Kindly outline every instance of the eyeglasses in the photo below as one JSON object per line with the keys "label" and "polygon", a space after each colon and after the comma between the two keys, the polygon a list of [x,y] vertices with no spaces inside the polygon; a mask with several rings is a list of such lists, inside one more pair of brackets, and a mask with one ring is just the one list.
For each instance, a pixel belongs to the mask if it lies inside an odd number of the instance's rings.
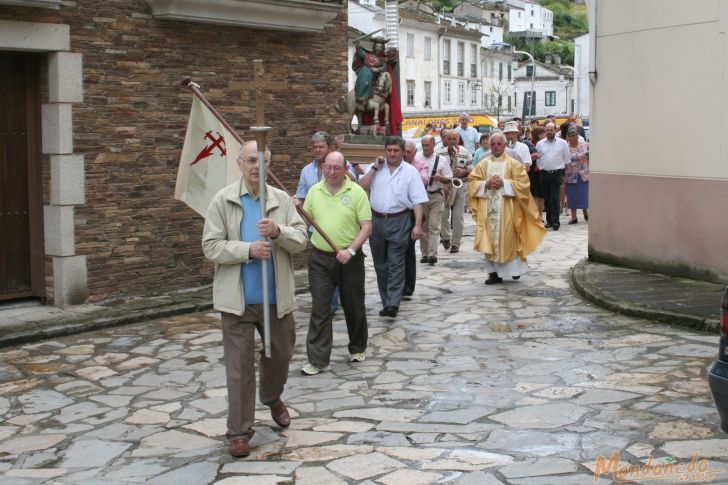
{"label": "eyeglasses", "polygon": [[328,165],[323,165],[323,169],[326,170],[336,172],[340,172],[344,170],[344,167]]}

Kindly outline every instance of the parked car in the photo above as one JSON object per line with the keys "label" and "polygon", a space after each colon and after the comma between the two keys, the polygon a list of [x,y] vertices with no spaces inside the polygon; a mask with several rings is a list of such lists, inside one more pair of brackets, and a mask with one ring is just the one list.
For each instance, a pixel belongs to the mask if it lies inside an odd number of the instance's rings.
{"label": "parked car", "polygon": [[708,375],[710,388],[721,419],[721,429],[728,434],[728,286],[723,298],[721,309],[721,336],[719,344],[718,358],[711,368]]}

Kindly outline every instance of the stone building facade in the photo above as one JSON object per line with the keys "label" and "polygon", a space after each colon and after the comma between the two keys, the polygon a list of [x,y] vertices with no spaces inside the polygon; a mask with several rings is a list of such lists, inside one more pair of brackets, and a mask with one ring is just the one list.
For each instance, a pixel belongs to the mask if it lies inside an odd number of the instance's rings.
{"label": "stone building facade", "polygon": [[[27,150],[27,159],[6,156],[4,167],[28,164],[27,197],[28,231],[17,250],[21,260],[29,253],[29,262],[16,265],[20,273],[25,267],[30,275],[13,289],[18,276],[8,273],[0,300],[34,296],[59,305],[164,292],[209,284],[213,271],[202,255],[200,242],[203,220],[172,195],[191,102],[191,92],[180,87],[181,76],[188,75],[202,86],[202,91],[246,140],[252,138],[248,127],[254,123],[255,102],[252,88],[240,91],[230,83],[253,81],[252,60],[262,59],[272,84],[266,95],[266,122],[274,128],[269,134],[274,173],[293,191],[301,168],[309,161],[309,136],[318,129],[342,133],[346,120],[334,111],[334,101],[347,89],[347,10],[342,2],[299,1],[216,2],[227,7],[217,11],[205,10],[210,2],[191,0],[63,0],[0,0],[0,62],[27,67],[14,89],[27,92],[28,131],[17,130],[16,137]],[[20,258],[7,249],[2,256],[11,262]],[[9,87],[4,94],[9,98],[18,97]]]}

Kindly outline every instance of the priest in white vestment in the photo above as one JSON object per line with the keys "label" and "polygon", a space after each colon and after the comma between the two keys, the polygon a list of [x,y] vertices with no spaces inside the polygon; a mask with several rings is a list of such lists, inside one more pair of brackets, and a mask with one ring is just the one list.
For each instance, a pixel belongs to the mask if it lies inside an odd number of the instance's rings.
{"label": "priest in white vestment", "polygon": [[494,132],[489,139],[491,154],[480,162],[468,177],[468,194],[472,216],[476,224],[475,244],[474,249],[485,254],[486,268],[489,275],[485,285],[501,283],[504,276],[516,279],[528,271],[527,256],[535,250],[547,232],[541,223],[540,214],[530,192],[530,182],[523,164],[504,153],[507,141],[502,132]]}

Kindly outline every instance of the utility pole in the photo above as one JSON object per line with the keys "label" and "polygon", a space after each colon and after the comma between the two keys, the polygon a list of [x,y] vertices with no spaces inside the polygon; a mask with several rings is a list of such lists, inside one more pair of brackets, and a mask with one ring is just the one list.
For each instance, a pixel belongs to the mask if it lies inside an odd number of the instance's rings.
{"label": "utility pole", "polygon": [[[385,0],[385,34],[388,41],[388,47],[396,48],[399,53],[399,13],[398,9],[399,5],[397,0]],[[402,92],[400,82],[400,67],[398,59],[393,68],[394,78],[393,83],[397,90],[399,103],[401,103],[401,96]],[[396,128],[396,132],[402,135],[401,123]],[[391,127],[392,133],[395,131],[395,127]]]}

